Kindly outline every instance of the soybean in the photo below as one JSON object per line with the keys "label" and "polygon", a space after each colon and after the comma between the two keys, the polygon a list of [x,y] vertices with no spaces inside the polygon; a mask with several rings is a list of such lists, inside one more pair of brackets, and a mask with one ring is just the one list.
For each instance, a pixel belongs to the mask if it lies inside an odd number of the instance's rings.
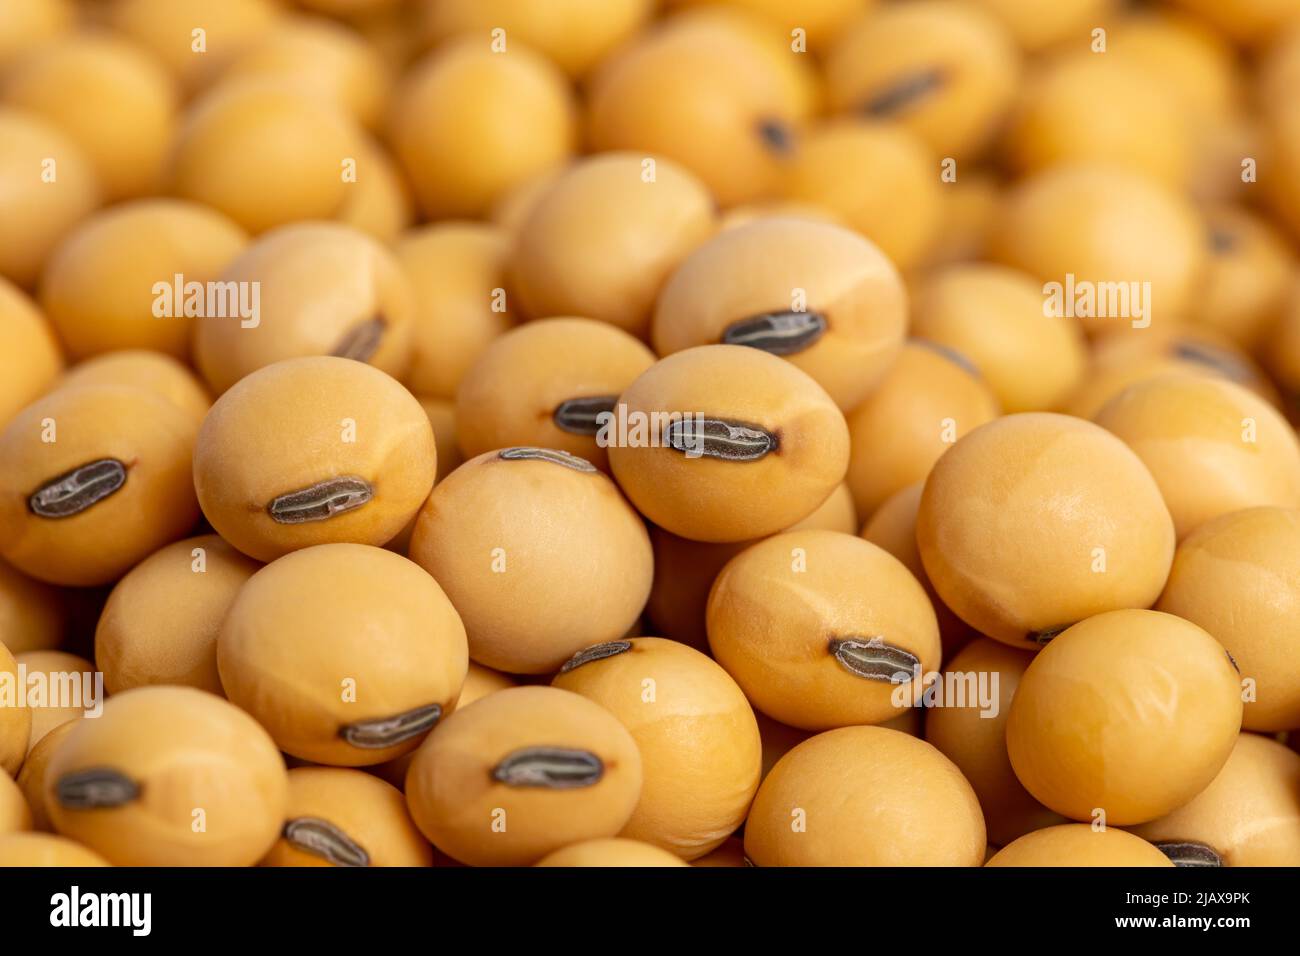
{"label": "soybean", "polygon": [[114,588],[102,612],[95,633],[95,659],[109,693],[115,694],[137,686],[160,684],[191,686],[220,695],[223,691],[217,668],[216,645],[222,621],[243,584],[261,567],[214,534],[182,540],[160,550],[132,569]]}
{"label": "soybean", "polygon": [[508,44],[504,51],[494,51],[486,31],[481,37],[461,37],[444,44],[413,66],[396,90],[390,111],[389,138],[428,219],[472,218],[484,215],[505,192],[537,173],[564,164],[575,147],[577,119],[571,92],[563,74],[549,61],[521,43]]}
{"label": "soybean", "polygon": [[854,726],[828,731],[797,745],[778,762],[760,787],[745,828],[745,853],[758,866],[978,866],[983,862],[986,843],[984,823],[976,796],[956,766],[929,744],[893,729]]}
{"label": "soybean", "polygon": [[1223,644],[1252,686],[1252,694],[1244,701],[1243,726],[1249,730],[1278,732],[1300,724],[1300,665],[1293,650],[1300,644],[1300,510],[1260,506],[1233,512],[1203,524],[1180,544],[1157,609],[1180,617],[1202,627]]}
{"label": "soybean", "polygon": [[64,364],[61,348],[46,318],[28,295],[0,275],[0,430],[24,407],[36,399],[54,383]]}
{"label": "soybean", "polygon": [[482,223],[449,222],[432,224],[405,233],[396,244],[393,252],[410,286],[414,305],[411,362],[402,379],[416,395],[453,399],[466,372],[492,341],[511,328],[514,319],[505,279],[509,242],[501,230]]}
{"label": "soybean", "polygon": [[[981,634],[1030,650],[1066,626],[1107,610],[1150,607],[1159,595],[1172,562],[1175,541],[1174,524],[1155,480],[1140,459],[1121,440],[1095,425],[1066,416],[1026,412],[989,422],[958,441],[937,463],[927,479],[917,519],[917,540],[927,575],[942,601]],[[1016,542],[1015,548],[990,547],[995,541]],[[985,491],[976,497],[969,491],[977,486]]]}
{"label": "soybean", "polygon": [[199,518],[190,465],[197,429],[191,415],[145,389],[132,386],[88,385],[56,390],[32,404],[12,420],[0,436],[0,554],[17,569],[41,580],[69,586],[95,586],[115,580],[154,550],[186,534]]}
{"label": "soybean", "polygon": [[[1103,815],[1106,826],[1137,824],[1158,818],[1190,800],[1210,783],[1226,762],[1241,726],[1242,704],[1239,671],[1222,645],[1196,625],[1168,614],[1145,610],[1118,610],[1090,617],[1052,639],[1024,672],[1012,701],[1006,734],[1008,753],[1017,777],[1034,798],[1070,819],[1091,822]],[[1095,729],[1081,738],[1079,727]]]}
{"label": "soybean", "polygon": [[580,694],[611,711],[631,733],[641,755],[643,778],[641,798],[620,836],[661,847],[689,862],[711,851],[742,824],[759,782],[761,742],[751,707],[738,685],[719,665],[700,652],[675,641],[651,637],[638,637],[599,644],[578,652],[563,665],[551,684]]}
{"label": "soybean", "polygon": [[[627,150],[667,157],[696,174],[723,207],[767,197],[777,190],[783,166],[793,152],[801,105],[770,61],[771,53],[731,20],[678,18],[634,40],[611,57],[591,78],[587,123],[590,144],[598,151]],[[702,127],[711,130],[708,136],[696,135]]]}
{"label": "soybean", "polygon": [[418,515],[410,546],[410,557],[441,583],[464,620],[472,658],[483,665],[512,673],[551,673],[582,647],[619,638],[634,624],[644,606],[653,577],[653,556],[644,524],[610,480],[588,461],[558,450],[514,446],[474,457],[437,485]]}
{"label": "soybean", "polygon": [[846,480],[860,515],[871,515],[886,499],[909,484],[925,479],[941,456],[967,433],[999,416],[999,401],[978,371],[961,353],[925,340],[909,341],[873,392],[847,416],[850,438],[850,456]]}
{"label": "soybean", "polygon": [[1174,865],[1157,847],[1123,830],[1080,824],[1064,824],[1037,830],[1020,837],[994,854],[985,865],[992,867],[1166,867]]}
{"label": "soybean", "polygon": [[601,436],[609,432],[619,394],[657,360],[652,352],[632,336],[605,323],[575,318],[558,318],[529,323],[513,330],[491,344],[469,369],[458,390],[456,408],[460,449],[469,458],[503,447],[526,445],[557,449],[579,456],[608,471],[608,457]]}
{"label": "soybean", "polygon": [[392,254],[373,238],[349,226],[326,223],[299,223],[277,229],[252,244],[221,273],[219,282],[236,287],[238,301],[227,302],[227,310],[238,309],[239,315],[206,315],[194,325],[194,363],[218,396],[250,373],[279,361],[310,356],[333,356],[358,360],[399,378],[412,360],[413,300],[410,286]]}
{"label": "soybean", "polygon": [[510,260],[511,282],[525,313],[534,318],[580,316],[606,321],[638,337],[646,334],[660,289],[676,267],[714,230],[714,205],[707,189],[690,171],[667,158],[615,151],[579,161],[546,186],[522,221]]}
{"label": "soybean", "polygon": [[267,733],[247,713],[215,696],[190,688],[147,686],[112,696],[99,719],[80,721],[55,752],[46,770],[46,805],[56,829],[120,866],[242,866],[255,864],[276,840],[288,802],[288,783],[284,763]]}
{"label": "soybean", "polygon": [[28,752],[33,720],[31,710],[25,704],[25,698],[19,695],[22,685],[20,681],[17,663],[13,654],[0,642],[0,678],[8,687],[4,706],[0,706],[0,771],[11,777],[18,772]]}
{"label": "soybean", "polygon": [[204,322],[239,322],[237,318],[204,317],[196,320],[185,299],[175,297],[175,275],[182,275],[185,283],[213,281],[248,244],[245,231],[224,215],[197,203],[176,199],[141,199],[113,206],[82,221],[55,249],[43,271],[39,300],[71,358],[82,359],[125,348],[161,352],[185,362],[189,357],[191,332],[195,325]]}
{"label": "soybean", "polygon": [[575,843],[549,854],[534,865],[540,867],[678,867],[689,865],[680,858],[653,844],[627,838],[606,838]]}
{"label": "soybean", "polygon": [[694,251],[672,275],[658,298],[651,335],[659,355],[667,355],[693,346],[720,343],[750,346],[785,358],[817,381],[845,412],[861,403],[899,355],[906,326],[906,295],[899,275],[887,258],[872,243],[846,229],[833,225],[786,218],[764,218],[723,232]]}
{"label": "soybean", "polygon": [[1132,829],[1135,834],[1155,844],[1178,866],[1296,866],[1300,860],[1300,755],[1275,741],[1256,734],[1241,733],[1220,773],[1196,797],[1167,815]]}
{"label": "soybean", "polygon": [[621,487],[642,514],[661,527],[692,540],[723,542],[756,538],[787,528],[815,511],[843,479],[848,460],[849,439],[843,416],[831,398],[813,379],[788,362],[757,349],[731,345],[711,345],[688,349],[661,360],[630,385],[620,398],[619,408],[630,426],[624,440],[610,448],[610,464]]}
{"label": "soybean", "polygon": [[44,833],[21,832],[0,836],[0,868],[63,867],[105,867],[111,865],[100,855],[72,840]]}
{"label": "soybean", "polygon": [[[381,763],[413,750],[436,723],[452,710],[465,679],[468,661],[464,625],[437,582],[409,560],[383,549],[353,544],[328,544],[288,554],[254,574],[239,592],[223,622],[217,644],[217,665],[226,695],[265,726],[281,750],[303,760],[339,766],[363,766]],[[293,674],[292,685],[285,685],[284,674]]]}
{"label": "soybean", "polygon": [[708,601],[707,628],[711,651],[759,710],[786,724],[814,731],[861,723],[878,723],[899,715],[912,703],[926,677],[940,666],[940,642],[936,617],[922,587],[899,561],[877,546],[849,534],[812,530],[777,535],[748,548],[725,566],[715,581]]}
{"label": "soybean", "polygon": [[615,717],[599,705],[568,691],[547,687],[520,687],[497,692],[455,713],[440,725],[416,754],[407,778],[406,793],[412,816],[425,836],[443,851],[461,862],[476,866],[528,866],[554,851],[583,840],[615,836],[632,816],[642,787],[641,759],[634,738]]}
{"label": "soybean", "polygon": [[[27,289],[34,287],[46,260],[60,240],[102,203],[101,187],[89,158],[71,138],[45,121],[15,109],[0,106],[0,180],[13,185],[0,199],[0,275]],[[41,182],[51,160],[58,178],[52,182]]]}
{"label": "soybean", "polygon": [[1254,506],[1300,507],[1300,439],[1281,413],[1240,385],[1211,378],[1176,377],[1154,379],[1134,385],[1109,401],[1095,416],[1096,422],[1123,440],[1149,468],[1172,515],[1179,539],[1213,518]]}
{"label": "soybean", "polygon": [[979,797],[991,843],[1004,848],[1028,832],[1065,822],[1064,818],[1041,805],[1025,789],[1016,776],[1007,754],[1006,729],[1011,703],[1025,671],[1034,655],[986,638],[976,638],[947,663],[944,671],[956,674],[969,695],[978,687],[970,678],[980,682],[996,680],[995,696],[986,702],[968,695],[965,700],[943,700],[943,706],[926,709],[925,738],[958,766]]}
{"label": "soybean", "polygon": [[300,767],[288,771],[289,791],[288,809],[280,837],[261,863],[266,866],[320,867],[325,866],[360,867],[424,867],[432,865],[432,850],[411,819],[401,792],[389,784],[359,770],[321,767]]}
{"label": "soybean", "polygon": [[381,545],[394,538],[413,517],[433,486],[437,455],[431,423],[418,401],[395,380],[368,365],[337,356],[282,361],[251,374],[217,401],[200,430],[194,454],[193,479],[204,514],[224,539],[253,558],[267,562],[296,549],[319,544],[345,542]]}
{"label": "soybean", "polygon": [[166,177],[171,194],[215,208],[255,235],[296,221],[330,219],[340,209],[353,186],[345,179],[345,164],[355,158],[363,138],[351,118],[334,105],[310,94],[267,80],[246,79],[218,85],[190,106],[175,140]]}
{"label": "soybean", "polygon": [[54,754],[63,741],[76,727],[80,717],[60,724],[42,736],[31,749],[17,775],[16,780],[30,809],[33,831],[52,832],[54,828],[47,805],[45,782],[48,766]]}

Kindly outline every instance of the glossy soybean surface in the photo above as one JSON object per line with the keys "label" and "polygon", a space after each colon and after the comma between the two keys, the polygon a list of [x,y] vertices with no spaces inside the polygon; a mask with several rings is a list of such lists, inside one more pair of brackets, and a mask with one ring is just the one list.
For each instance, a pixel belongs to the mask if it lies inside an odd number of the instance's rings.
{"label": "glossy soybean surface", "polygon": [[1022,677],[1012,701],[1006,736],[1011,765],[1028,791],[1047,806],[1072,819],[1120,826],[1153,820],[1187,802],[1211,782],[1227,760],[1242,722],[1241,676],[1223,645],[1196,625],[1166,613],[1143,610],[1121,610],[1096,615],[1057,635],[1035,658]]}

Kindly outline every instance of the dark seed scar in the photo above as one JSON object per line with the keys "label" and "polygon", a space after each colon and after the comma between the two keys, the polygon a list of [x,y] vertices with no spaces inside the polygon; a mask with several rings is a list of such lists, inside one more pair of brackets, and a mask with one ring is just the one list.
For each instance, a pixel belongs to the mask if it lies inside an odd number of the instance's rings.
{"label": "dark seed scar", "polygon": [[431,729],[441,717],[442,707],[438,704],[429,704],[394,716],[360,721],[345,725],[339,729],[339,736],[353,746],[364,749],[383,749],[420,735]]}
{"label": "dark seed scar", "polygon": [[107,809],[122,806],[136,800],[140,794],[140,785],[123,774],[110,768],[92,768],[65,774],[56,782],[55,796],[61,806],[68,809],[80,810]]}
{"label": "dark seed scar", "polygon": [[760,428],[719,419],[701,419],[689,416],[669,423],[663,430],[663,444],[678,451],[731,461],[756,461],[776,450],[778,443],[776,436]]}
{"label": "dark seed scar", "polygon": [[780,356],[795,354],[812,346],[827,330],[828,325],[825,316],[815,312],[775,311],[760,314],[738,321],[727,327],[722,336],[721,343],[752,347]]}
{"label": "dark seed scar", "polygon": [[894,684],[908,683],[912,680],[920,666],[920,660],[915,655],[886,643],[880,638],[855,638],[835,638],[830,641],[829,650],[844,669],[861,678]]}
{"label": "dark seed scar", "polygon": [[282,834],[286,841],[299,850],[325,859],[338,866],[353,867],[366,867],[371,864],[368,853],[339,828],[330,822],[316,818],[302,817],[285,822]]}
{"label": "dark seed scar", "polygon": [[1178,867],[1222,867],[1224,863],[1218,853],[1212,847],[1193,841],[1157,841],[1154,845],[1159,849]]}
{"label": "dark seed scar", "polygon": [[539,746],[520,749],[511,753],[492,769],[492,779],[513,787],[539,787],[553,789],[573,789],[592,786],[603,778],[604,765],[599,757],[588,751],[567,748]]}
{"label": "dark seed scar", "polygon": [[339,342],[331,354],[336,357],[341,357],[366,362],[375,354],[379,347],[387,328],[386,320],[380,315],[352,326]]}
{"label": "dark seed scar", "polygon": [[342,476],[318,483],[306,488],[284,494],[273,499],[266,509],[272,519],[281,524],[294,524],[325,520],[362,506],[373,498],[373,487],[363,479],[355,476]]}
{"label": "dark seed scar", "polygon": [[119,491],[127,481],[127,469],[124,463],[115,459],[102,459],[85,464],[46,483],[29,496],[28,505],[31,512],[41,517],[54,519],[75,516]]}
{"label": "dark seed scar", "polygon": [[596,644],[582,650],[575,654],[561,666],[560,673],[567,673],[589,663],[619,655],[633,649],[630,641],[619,640]]}
{"label": "dark seed scar", "polygon": [[863,104],[862,111],[869,115],[877,117],[894,115],[914,105],[920,100],[942,87],[947,81],[947,76],[944,70],[936,67],[906,75],[874,94]]}
{"label": "dark seed scar", "polygon": [[560,450],[521,446],[506,449],[500,452],[498,458],[506,460],[538,460],[560,465],[582,472],[593,473],[597,471],[596,467],[584,459]]}
{"label": "dark seed scar", "polygon": [[595,396],[570,399],[559,404],[553,412],[553,420],[557,427],[572,434],[596,435],[599,430],[598,416],[604,413],[612,413],[618,396]]}

